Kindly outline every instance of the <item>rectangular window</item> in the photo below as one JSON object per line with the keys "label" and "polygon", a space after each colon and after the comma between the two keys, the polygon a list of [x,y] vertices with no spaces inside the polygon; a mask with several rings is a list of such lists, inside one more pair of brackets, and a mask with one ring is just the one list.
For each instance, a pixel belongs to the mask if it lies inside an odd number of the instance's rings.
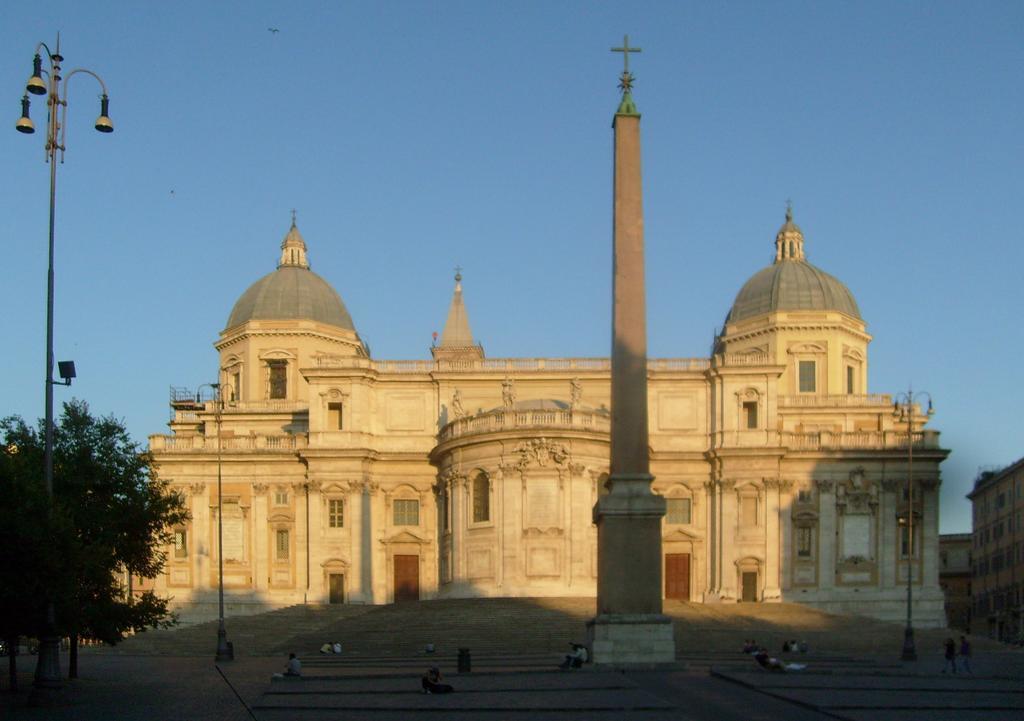
{"label": "rectangular window", "polygon": [[666,506],[667,510],[666,517],[666,523],[673,525],[689,525],[691,522],[691,499],[670,498],[666,500]]}
{"label": "rectangular window", "polygon": [[174,557],[179,559],[183,558],[187,558],[188,554],[187,543],[187,538],[186,531],[182,529],[174,531],[173,537],[174,545]]}
{"label": "rectangular window", "polygon": [[327,430],[343,430],[343,407],[341,403],[329,403],[328,407]]}
{"label": "rectangular window", "polygon": [[802,526],[796,528],[797,557],[808,558],[812,556],[812,528]]}
{"label": "rectangular window", "polygon": [[812,393],[816,392],[816,362],[812,360],[801,360],[799,363],[799,392],[804,393]]}
{"label": "rectangular window", "polygon": [[340,499],[330,499],[328,502],[329,527],[334,528],[342,528],[344,525],[344,501]]}
{"label": "rectangular window", "polygon": [[231,400],[241,400],[241,371],[237,371],[232,374],[233,386],[231,389],[230,396]]}
{"label": "rectangular window", "polygon": [[275,551],[275,556],[277,560],[282,561],[288,560],[290,547],[289,540],[289,530],[280,529],[276,531],[275,538],[276,538]]}
{"label": "rectangular window", "polygon": [[288,491],[285,489],[276,489],[274,495],[274,506],[284,506],[288,505]]}
{"label": "rectangular window", "polygon": [[758,500],[756,496],[745,496],[740,498],[740,514],[741,524],[746,527],[753,527],[758,525]]}
{"label": "rectangular window", "polygon": [[393,525],[398,526],[419,526],[419,500],[395,499],[393,507]]}
{"label": "rectangular window", "polygon": [[268,362],[269,376],[269,399],[285,399],[287,396],[287,361],[283,360],[272,360]]}
{"label": "rectangular window", "polygon": [[[900,555],[904,558],[908,557],[909,545],[908,527],[904,525],[900,525]],[[919,526],[915,524],[913,551],[913,557],[916,558],[919,556],[919,543],[920,537]]]}
{"label": "rectangular window", "polygon": [[745,425],[745,429],[757,429],[758,425],[758,405],[756,401],[743,402],[743,409]]}
{"label": "rectangular window", "polygon": [[846,390],[847,394],[854,394],[854,385],[855,371],[853,366],[846,366]]}

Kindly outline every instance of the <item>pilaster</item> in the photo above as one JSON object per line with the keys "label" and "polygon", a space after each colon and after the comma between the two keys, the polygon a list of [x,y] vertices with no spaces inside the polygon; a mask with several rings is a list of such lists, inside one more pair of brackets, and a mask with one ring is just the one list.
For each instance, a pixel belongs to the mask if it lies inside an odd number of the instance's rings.
{"label": "pilaster", "polygon": [[832,480],[816,480],[819,498],[819,581],[818,585],[820,590],[829,590],[835,588],[836,564],[835,558],[836,554],[835,541],[837,529],[836,524],[836,509],[834,483]]}
{"label": "pilaster", "polygon": [[763,601],[781,601],[780,576],[780,540],[779,507],[780,482],[776,479],[764,479],[763,484],[765,496],[766,515],[765,528],[765,575]]}

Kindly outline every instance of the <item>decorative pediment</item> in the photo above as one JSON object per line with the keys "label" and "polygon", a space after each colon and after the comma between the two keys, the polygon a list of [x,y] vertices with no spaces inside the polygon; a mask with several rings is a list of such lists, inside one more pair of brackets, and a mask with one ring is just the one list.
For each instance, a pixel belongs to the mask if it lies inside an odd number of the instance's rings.
{"label": "decorative pediment", "polygon": [[802,510],[792,515],[792,521],[794,525],[802,526],[813,525],[817,525],[819,518],[817,511],[807,510]]}
{"label": "decorative pediment", "polygon": [[751,386],[735,392],[735,394],[740,402],[748,402],[752,401],[755,402],[759,400],[761,394],[757,388]]}
{"label": "decorative pediment", "polygon": [[408,530],[404,530],[387,538],[381,539],[381,544],[410,544],[429,545],[432,543],[429,539],[419,536]]}
{"label": "decorative pediment", "polygon": [[350,394],[348,390],[343,389],[336,387],[332,387],[320,392],[319,396],[327,402],[334,402],[347,400]]}
{"label": "decorative pediment", "polygon": [[335,569],[347,571],[350,565],[348,561],[344,559],[336,557],[332,557],[325,560],[320,564],[322,568],[334,570]]}
{"label": "decorative pediment", "polygon": [[802,343],[791,346],[786,350],[790,354],[823,354],[827,353],[827,348],[821,344],[815,343]]}
{"label": "decorative pediment", "polygon": [[686,530],[676,527],[671,531],[664,534],[662,538],[663,542],[674,541],[688,541],[696,543],[704,541],[702,537]]}
{"label": "decorative pediment", "polygon": [[295,354],[285,349],[276,348],[278,349],[269,349],[261,352],[258,357],[262,360],[267,360],[294,359],[296,358]]}
{"label": "decorative pediment", "polygon": [[353,489],[353,483],[348,481],[330,481],[323,484],[321,489],[321,493],[326,495],[331,494],[347,494]]}
{"label": "decorative pediment", "polygon": [[267,519],[269,523],[290,523],[294,521],[294,518],[292,514],[279,511],[269,515]]}

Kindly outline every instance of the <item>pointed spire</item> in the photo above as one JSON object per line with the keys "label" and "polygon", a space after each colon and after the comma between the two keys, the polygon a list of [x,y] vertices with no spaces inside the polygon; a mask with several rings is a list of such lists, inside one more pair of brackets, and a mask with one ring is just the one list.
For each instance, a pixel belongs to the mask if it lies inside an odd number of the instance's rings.
{"label": "pointed spire", "polygon": [[793,222],[792,202],[787,200],[786,218],[785,222],[778,232],[775,240],[776,252],[775,263],[787,260],[805,260],[804,245],[804,237],[800,227]]}
{"label": "pointed spire", "polygon": [[470,357],[483,358],[483,349],[474,341],[470,327],[467,311],[463,299],[461,267],[457,266],[454,278],[455,284],[446,322],[442,333],[440,343],[432,349],[434,357]]}
{"label": "pointed spire", "polygon": [[291,226],[281,245],[281,255],[278,268],[288,266],[309,269],[306,244],[296,225],[296,212],[293,208]]}
{"label": "pointed spire", "polygon": [[456,266],[455,286],[446,322],[441,336],[440,347],[455,347],[464,348],[474,345],[467,312],[464,304],[461,283],[462,278],[461,267]]}

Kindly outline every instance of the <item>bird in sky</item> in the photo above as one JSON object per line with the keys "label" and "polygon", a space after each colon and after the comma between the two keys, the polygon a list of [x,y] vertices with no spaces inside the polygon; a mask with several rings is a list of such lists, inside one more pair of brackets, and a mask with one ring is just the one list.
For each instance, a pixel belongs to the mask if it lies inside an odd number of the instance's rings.
{"label": "bird in sky", "polygon": [[268,28],[268,31],[275,34],[279,32],[279,29],[277,28]]}

